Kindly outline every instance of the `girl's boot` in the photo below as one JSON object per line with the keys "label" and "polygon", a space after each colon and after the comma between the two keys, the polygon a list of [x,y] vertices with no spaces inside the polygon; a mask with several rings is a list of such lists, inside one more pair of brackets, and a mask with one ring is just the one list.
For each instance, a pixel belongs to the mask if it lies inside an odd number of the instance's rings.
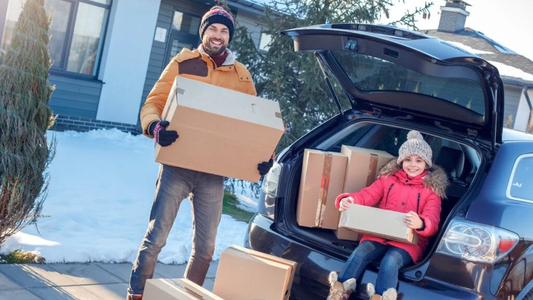
{"label": "girl's boot", "polygon": [[375,294],[375,289],[373,284],[372,283],[368,283],[366,286],[366,288],[368,299],[373,300],[381,300],[383,299],[381,295]]}
{"label": "girl's boot", "polygon": [[395,288],[388,288],[383,294],[383,300],[396,300],[397,298],[397,292]]}
{"label": "girl's boot", "polygon": [[330,290],[328,295],[327,300],[348,300],[351,295],[355,289],[356,285],[356,280],[353,278],[346,280],[344,283],[338,282],[338,274],[335,272],[331,272],[328,277],[328,280],[330,284]]}

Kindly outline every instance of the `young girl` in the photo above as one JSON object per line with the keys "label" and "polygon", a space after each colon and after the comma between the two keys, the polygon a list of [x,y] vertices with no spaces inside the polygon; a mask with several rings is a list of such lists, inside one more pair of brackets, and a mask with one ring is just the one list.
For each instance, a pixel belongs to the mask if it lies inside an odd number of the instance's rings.
{"label": "young girl", "polygon": [[[380,170],[379,177],[373,184],[356,193],[341,194],[337,198],[336,206],[341,211],[348,210],[352,204],[373,206],[379,203],[379,208],[406,213],[404,223],[410,228],[415,229],[419,236],[418,244],[414,245],[385,239],[365,234],[357,247],[344,265],[337,278],[341,282],[354,278],[359,278],[365,268],[370,262],[381,258],[380,266],[375,289],[372,283],[367,284],[367,290],[370,298],[379,299],[395,300],[397,296],[398,273],[400,268],[420,261],[429,239],[433,235],[437,233],[440,220],[441,206],[441,198],[445,196],[445,192],[448,182],[445,172],[440,168],[432,165],[432,150],[419,132],[413,130],[408,133],[407,140],[400,148],[398,159],[390,162]],[[337,273],[331,272],[330,278],[337,277]]]}

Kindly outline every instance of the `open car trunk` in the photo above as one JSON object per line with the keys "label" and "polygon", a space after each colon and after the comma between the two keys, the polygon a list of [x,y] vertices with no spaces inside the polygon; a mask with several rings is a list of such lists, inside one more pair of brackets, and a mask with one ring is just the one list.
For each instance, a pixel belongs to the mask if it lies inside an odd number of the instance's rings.
{"label": "open car trunk", "polygon": [[[387,125],[365,120],[346,124],[343,129],[330,136],[325,133],[322,139],[317,141],[312,145],[307,145],[291,151],[298,151],[298,160],[294,164],[294,168],[288,180],[293,183],[282,203],[278,203],[277,213],[284,214],[275,218],[278,220],[282,219],[294,238],[317,249],[327,252],[331,255],[346,259],[358,245],[359,241],[342,240],[337,238],[333,230],[300,226],[297,221],[297,209],[303,163],[303,157],[304,149],[316,149],[335,152],[340,152],[343,145],[386,151],[396,158],[399,148],[406,139],[407,132],[413,128]],[[433,149],[433,163],[444,169],[451,183],[446,191],[447,199],[442,199],[442,209],[439,232],[431,238],[424,254],[423,263],[435,252],[440,236],[445,230],[447,218],[453,210],[468,201],[469,197],[465,197],[472,188],[484,179],[476,177],[476,173],[482,163],[486,163],[484,158],[491,149],[478,147],[474,144],[470,145],[459,144],[450,137],[424,134],[425,139]],[[362,173],[368,170],[361,170]]]}

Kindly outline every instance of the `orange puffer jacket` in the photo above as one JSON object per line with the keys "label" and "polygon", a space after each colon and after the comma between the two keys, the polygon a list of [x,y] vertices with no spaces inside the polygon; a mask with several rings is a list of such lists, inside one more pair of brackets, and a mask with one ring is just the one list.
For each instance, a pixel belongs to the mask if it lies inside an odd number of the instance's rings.
{"label": "orange puffer jacket", "polygon": [[152,138],[147,132],[150,123],[161,120],[161,115],[165,106],[167,99],[176,76],[181,76],[226,88],[256,96],[257,94],[250,73],[243,64],[236,61],[232,52],[228,49],[228,55],[224,63],[220,67],[216,67],[215,62],[203,50],[201,45],[199,48],[193,51],[185,48],[171,60],[154,86],[140,112],[141,126],[145,135]]}

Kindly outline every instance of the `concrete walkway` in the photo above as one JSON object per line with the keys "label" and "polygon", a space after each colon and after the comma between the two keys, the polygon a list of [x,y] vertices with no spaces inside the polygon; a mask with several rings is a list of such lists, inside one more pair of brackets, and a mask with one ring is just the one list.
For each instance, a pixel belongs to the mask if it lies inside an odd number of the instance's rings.
{"label": "concrete walkway", "polygon": [[[108,300],[125,299],[132,264],[126,263],[115,264],[97,263],[82,264],[76,263],[74,264],[6,264],[0,265],[0,300],[28,300],[43,299],[47,300],[66,299],[104,299]],[[178,278],[183,277],[186,265],[167,265],[158,263],[155,271],[154,278]],[[204,284],[205,288],[212,290],[219,261],[213,261],[211,265]]]}

